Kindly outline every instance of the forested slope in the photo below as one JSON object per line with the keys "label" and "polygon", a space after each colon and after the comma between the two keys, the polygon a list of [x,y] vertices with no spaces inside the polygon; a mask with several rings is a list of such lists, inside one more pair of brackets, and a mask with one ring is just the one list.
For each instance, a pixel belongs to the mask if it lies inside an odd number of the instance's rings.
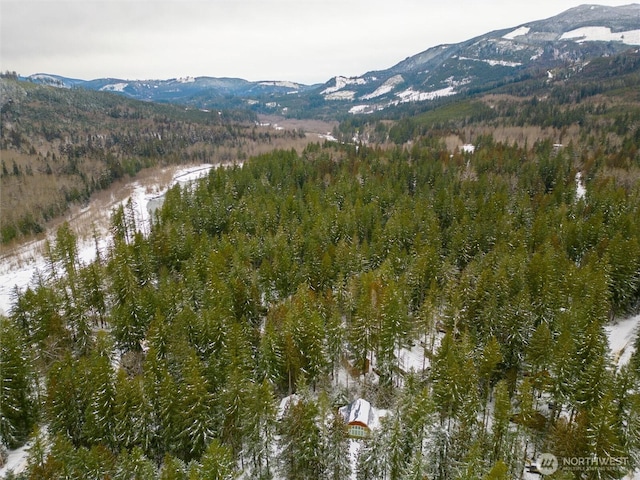
{"label": "forested slope", "polygon": [[4,243],[29,235],[43,232],[50,221],[64,215],[72,204],[85,204],[94,192],[108,188],[115,182],[132,178],[144,168],[191,163],[213,163],[241,160],[266,150],[304,145],[299,132],[276,131],[272,128],[256,126],[254,113],[238,111],[207,111],[172,105],[162,105],[128,99],[109,93],[41,86],[8,78],[0,78],[1,115],[0,146],[0,182],[2,221],[0,228],[0,242]]}
{"label": "forested slope", "polygon": [[[345,427],[335,409],[360,396],[390,412],[370,440],[361,441],[354,475],[360,479],[519,478],[527,458],[544,451],[561,457],[626,459],[624,463],[598,472],[599,478],[618,478],[640,465],[640,358],[636,352],[630,363],[617,369],[609,355],[604,327],[612,318],[636,310],[640,296],[640,188],[627,178],[638,173],[638,155],[612,167],[619,149],[602,145],[554,147],[550,140],[523,147],[482,137],[474,153],[449,153],[438,137],[417,137],[410,149],[310,145],[301,155],[287,149],[249,159],[242,168],[218,169],[192,187],[171,189],[148,237],[140,232],[125,207],[113,216],[114,247],[89,265],[79,263],[75,237],[69,228],[61,228],[50,251],[50,265],[38,285],[19,295],[10,318],[2,319],[3,394],[0,433],[8,446],[21,444],[36,424],[48,427],[33,448],[25,478],[235,478],[349,478],[351,466]],[[425,346],[425,369],[409,374],[398,369],[398,351],[415,345]],[[376,370],[346,379],[343,359],[349,359],[353,372],[371,362]],[[300,396],[279,416],[276,407],[282,398],[294,392]],[[552,478],[581,478],[594,472],[560,471]],[[587,194],[578,193],[575,176],[581,172]],[[637,142],[637,128],[622,135],[627,142]]]}

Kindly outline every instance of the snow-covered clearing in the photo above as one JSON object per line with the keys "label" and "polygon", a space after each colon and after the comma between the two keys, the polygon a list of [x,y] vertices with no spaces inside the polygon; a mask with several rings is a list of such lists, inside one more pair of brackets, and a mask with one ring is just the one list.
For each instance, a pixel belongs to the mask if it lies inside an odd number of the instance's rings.
{"label": "snow-covered clearing", "polygon": [[339,141],[330,133],[332,132],[328,132],[325,134],[318,134],[318,137],[326,140],[335,142]]}
{"label": "snow-covered clearing", "polygon": [[519,36],[525,35],[529,33],[530,29],[530,27],[523,26],[514,30],[507,34],[503,35],[504,40],[505,39],[512,40]]}
{"label": "snow-covered clearing", "polygon": [[404,78],[400,75],[395,75],[387,80],[373,92],[369,94],[365,95],[360,98],[363,100],[369,100],[386,94],[390,92],[398,85],[404,82]]}
{"label": "snow-covered clearing", "polygon": [[296,83],[288,81],[263,81],[259,83],[259,85],[268,86],[284,87],[285,88],[297,89],[301,86],[300,85]]}
{"label": "snow-covered clearing", "polygon": [[124,90],[128,85],[128,83],[118,83],[114,84],[109,84],[104,86],[100,88],[100,91],[122,92],[124,92]]}
{"label": "snow-covered clearing", "polygon": [[512,62],[500,60],[486,59],[480,59],[465,57],[459,57],[460,60],[472,61],[477,62],[482,62],[486,63],[491,66],[519,67],[523,64],[519,62]]}
{"label": "snow-covered clearing", "polygon": [[377,110],[381,110],[384,108],[379,108],[370,106],[365,104],[366,105],[359,105],[352,107],[349,111],[350,114],[368,114],[372,113]]}
{"label": "snow-covered clearing", "polygon": [[356,93],[355,91],[347,90],[340,90],[342,91],[338,91],[325,95],[325,99],[328,100],[353,100],[355,97]]}
{"label": "snow-covered clearing", "polygon": [[436,99],[436,98],[450,96],[456,94],[454,88],[450,86],[445,88],[434,91],[428,92],[422,92],[414,90],[410,88],[402,92],[397,93],[396,96],[400,98],[400,103],[417,102]]}
{"label": "snow-covered clearing", "polygon": [[588,41],[602,41],[606,42],[613,41],[618,41],[628,45],[640,45],[640,30],[633,30],[621,32],[612,32],[609,27],[597,26],[590,26],[588,27],[582,27],[565,33],[559,38],[562,40],[573,40],[578,43],[582,43]]}
{"label": "snow-covered clearing", "polygon": [[462,144],[461,150],[466,153],[474,153],[475,151],[475,146],[472,144],[464,144],[463,146]]}
{"label": "snow-covered clearing", "polygon": [[329,87],[319,93],[322,95],[330,94],[338,91],[342,89],[348,85],[364,85],[367,83],[365,79],[358,77],[351,77],[349,78],[341,76],[337,76],[335,79],[335,86]]}
{"label": "snow-covered clearing", "polygon": [[585,199],[586,193],[586,188],[584,184],[584,181],[582,177],[582,173],[578,172],[576,175],[575,179],[576,185],[576,197],[578,200],[583,199]]}

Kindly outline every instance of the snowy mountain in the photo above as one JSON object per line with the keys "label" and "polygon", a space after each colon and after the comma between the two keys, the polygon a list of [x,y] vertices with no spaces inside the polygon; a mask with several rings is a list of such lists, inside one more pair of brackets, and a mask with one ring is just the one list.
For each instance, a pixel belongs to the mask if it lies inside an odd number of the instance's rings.
{"label": "snowy mountain", "polygon": [[186,77],[163,80],[129,80],[113,78],[104,78],[87,81],[67,78],[55,75],[43,74],[35,74],[24,79],[36,83],[66,88],[78,87],[93,90],[113,92],[137,99],[158,102],[197,104],[201,106],[210,106],[206,102],[218,98],[229,97],[248,98],[276,94],[284,95],[289,93],[302,91],[311,87],[284,81],[271,81],[251,82],[246,80],[234,78]]}
{"label": "snowy mountain", "polygon": [[395,105],[412,102],[422,102],[457,94],[485,90],[529,75],[552,74],[554,68],[572,65],[580,67],[593,58],[612,55],[640,46],[640,3],[618,7],[583,5],[566,11],[554,17],[488,33],[457,44],[439,45],[407,58],[388,69],[369,72],[357,77],[335,76],[322,85],[305,85],[284,81],[268,81],[252,82],[238,78],[189,77],[166,80],[145,80],[100,79],[85,81],[44,74],[31,75],[27,80],[67,88],[78,87],[112,92],[147,101],[179,103],[205,108],[249,108],[267,113],[286,112],[299,115],[334,114],[348,111],[352,113],[369,113]]}
{"label": "snowy mountain", "polygon": [[326,100],[339,99],[341,92],[347,92],[352,102],[351,113],[371,112],[400,103],[423,101],[486,88],[513,80],[533,71],[546,72],[568,64],[582,65],[592,58],[611,55],[640,46],[640,4],[619,7],[585,5],[569,10],[555,17],[488,33],[457,44],[436,46],[402,61],[387,70],[368,72],[360,77],[343,80],[337,77],[326,84],[321,92]]}

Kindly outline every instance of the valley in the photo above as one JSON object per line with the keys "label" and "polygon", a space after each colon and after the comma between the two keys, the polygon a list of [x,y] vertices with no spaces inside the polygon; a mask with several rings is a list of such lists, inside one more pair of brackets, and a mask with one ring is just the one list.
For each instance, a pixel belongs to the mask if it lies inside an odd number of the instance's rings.
{"label": "valley", "polygon": [[640,67],[638,5],[612,8],[586,5],[553,17],[478,36],[460,44],[436,46],[386,69],[351,78],[337,76],[322,85],[190,77],[155,81],[75,80],[55,75],[3,75],[0,150],[0,477],[9,480],[105,479],[178,480],[403,480],[640,479]]}

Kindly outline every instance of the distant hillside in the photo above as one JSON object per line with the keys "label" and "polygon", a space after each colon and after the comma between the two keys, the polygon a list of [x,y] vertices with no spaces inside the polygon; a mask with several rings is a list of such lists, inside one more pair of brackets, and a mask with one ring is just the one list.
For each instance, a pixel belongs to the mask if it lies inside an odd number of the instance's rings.
{"label": "distant hillside", "polygon": [[85,202],[93,192],[106,188],[119,179],[133,176],[143,168],[159,165],[239,160],[278,145],[288,148],[303,140],[299,134],[257,125],[255,115],[246,111],[211,111],[138,101],[109,93],[78,89],[63,89],[5,78],[0,80],[1,111],[0,166],[2,220],[0,240],[5,243],[19,236],[42,232],[46,222],[64,213],[71,203]]}
{"label": "distant hillside", "polygon": [[[451,135],[457,139],[450,147],[476,142],[485,134],[505,143],[532,144],[539,140],[550,140],[555,143],[567,144],[572,141],[583,144],[593,143],[593,138],[608,137],[612,145],[619,145],[623,136],[635,130],[640,134],[640,92],[637,87],[640,83],[640,52],[633,50],[617,55],[595,59],[580,68],[571,65],[530,73],[521,79],[486,91],[448,97],[431,102],[400,105],[371,114],[346,118],[333,135],[343,141],[356,138],[360,141],[374,143],[390,141],[399,145],[426,135],[445,137]],[[625,150],[629,161],[634,161],[638,152]]]}
{"label": "distant hillside", "polygon": [[640,46],[640,3],[623,7],[609,7],[586,5],[569,10],[555,17],[485,34],[457,44],[436,46],[406,59],[389,69],[370,72],[355,78],[336,77],[318,90],[326,102],[341,105],[351,113],[371,113],[402,104],[420,102],[489,89],[518,80],[533,73],[571,65],[580,68],[593,59],[617,54]]}

